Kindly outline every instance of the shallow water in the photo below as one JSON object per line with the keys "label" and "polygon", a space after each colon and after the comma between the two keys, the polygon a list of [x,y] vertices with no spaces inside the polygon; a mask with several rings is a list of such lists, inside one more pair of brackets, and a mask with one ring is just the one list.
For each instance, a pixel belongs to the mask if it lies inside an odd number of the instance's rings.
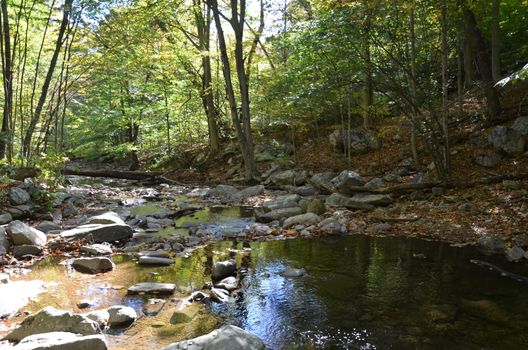
{"label": "shallow water", "polygon": [[[400,238],[375,238],[364,236],[349,236],[336,239],[298,239],[246,244],[230,242],[220,242],[198,250],[189,258],[178,258],[173,266],[161,268],[141,268],[126,256],[115,256],[116,270],[103,275],[91,276],[73,272],[49,258],[23,279],[39,279],[47,282],[54,281],[58,284],[39,297],[26,308],[33,311],[47,305],[76,310],[75,302],[86,298],[96,301],[96,309],[115,304],[129,304],[141,312],[145,296],[126,297],[126,288],[138,282],[155,281],[176,283],[179,297],[198,290],[208,281],[213,261],[234,257],[240,265],[250,267],[250,273],[244,281],[245,291],[235,304],[225,305],[214,304],[213,312],[261,337],[270,349],[518,349],[528,347],[528,284],[522,283],[471,263],[471,259],[483,260],[520,275],[528,276],[526,265],[506,263],[502,257],[488,257],[471,248],[454,248],[442,243]],[[278,273],[287,266],[305,268],[308,275],[298,278],[284,278]],[[412,254],[424,254],[426,259],[415,258]]]}

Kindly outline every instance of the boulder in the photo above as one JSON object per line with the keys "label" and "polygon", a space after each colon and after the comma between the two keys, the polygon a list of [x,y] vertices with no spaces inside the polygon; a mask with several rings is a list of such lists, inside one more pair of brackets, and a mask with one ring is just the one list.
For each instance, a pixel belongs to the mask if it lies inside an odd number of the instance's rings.
{"label": "boulder", "polygon": [[143,283],[139,283],[132,286],[128,288],[128,294],[132,295],[137,294],[173,294],[176,288],[176,284],[166,283],[145,282]]}
{"label": "boulder", "polygon": [[16,206],[17,205],[22,205],[27,203],[31,201],[31,198],[28,192],[21,188],[17,187],[14,187],[10,189],[9,194],[9,199],[11,204]]}
{"label": "boulder", "polygon": [[2,213],[4,214],[0,214],[0,225],[4,225],[10,223],[13,219],[11,214],[9,213]]}
{"label": "boulder", "polygon": [[2,227],[0,227],[0,256],[4,255],[9,251],[10,245],[5,229]]}
{"label": "boulder", "polygon": [[307,213],[305,214],[297,215],[286,219],[283,224],[283,228],[287,229],[293,226],[298,225],[302,225],[307,226],[316,224],[319,220],[319,216],[317,214],[313,213]]}
{"label": "boulder", "polygon": [[496,126],[491,132],[488,138],[488,142],[497,150],[505,153],[510,156],[520,154],[524,152],[526,141],[522,134],[516,130],[503,126]]}
{"label": "boulder", "polygon": [[384,187],[385,184],[383,179],[381,178],[374,178],[372,179],[364,185],[364,187],[370,190],[374,189],[378,189]]}
{"label": "boulder", "polygon": [[477,246],[486,251],[494,253],[501,253],[503,252],[505,247],[505,243],[504,241],[500,236],[496,235],[484,235],[480,237],[479,237],[477,241]]}
{"label": "boulder", "polygon": [[374,208],[374,205],[367,203],[357,201],[352,198],[338,193],[335,193],[327,197],[325,204],[328,207],[342,207],[350,209],[354,209],[369,210]]}
{"label": "boulder", "polygon": [[7,233],[11,241],[15,245],[37,245],[41,246],[46,244],[47,239],[46,235],[42,232],[34,228],[27,225],[21,221],[15,220],[10,223],[7,227]]}
{"label": "boulder", "polygon": [[88,312],[84,314],[83,315],[87,317],[87,318],[96,322],[102,330],[108,325],[109,318],[110,316],[107,310],[105,309],[101,309],[103,310],[96,310]]}
{"label": "boulder", "polygon": [[318,194],[318,192],[313,186],[309,185],[305,185],[300,187],[292,186],[283,186],[283,189],[292,194],[295,194],[306,197],[310,196],[314,196]]}
{"label": "boulder", "polygon": [[56,231],[61,229],[61,226],[58,224],[51,221],[43,221],[38,225],[38,229],[41,231],[46,233],[52,231]]}
{"label": "boulder", "polygon": [[12,349],[15,350],[104,350],[108,349],[105,337],[102,335],[92,335],[82,336],[69,332],[51,332],[32,335],[25,338]]}
{"label": "boulder", "polygon": [[71,240],[84,239],[82,238],[90,239],[95,243],[112,242],[130,239],[133,235],[133,229],[129,226],[123,223],[124,224],[86,224],[73,229],[61,232],[60,236],[66,239]]}
{"label": "boulder", "polygon": [[215,197],[227,200],[229,200],[238,190],[236,187],[228,185],[224,185],[220,184],[213,188],[208,191],[206,196],[209,197]]}
{"label": "boulder", "polygon": [[219,303],[230,303],[234,301],[230,296],[228,291],[224,289],[216,288],[212,288],[211,291],[210,298],[214,301],[218,302]]}
{"label": "boulder", "polygon": [[232,276],[236,274],[236,262],[233,260],[229,260],[225,261],[215,262],[212,269],[212,279],[215,280],[221,280],[227,277]]}
{"label": "boulder", "polygon": [[228,326],[224,326],[208,334],[189,340],[174,343],[162,349],[163,350],[235,350],[263,350],[266,348],[264,342],[257,337],[235,326],[229,325]]}
{"label": "boulder", "polygon": [[521,248],[517,246],[514,246],[508,250],[506,254],[507,259],[511,261],[518,261],[522,259],[525,253],[525,251]]}
{"label": "boulder", "polygon": [[376,136],[368,131],[358,130],[351,130],[348,132],[344,130],[340,129],[341,130],[336,130],[331,134],[329,136],[329,141],[333,148],[337,151],[343,152],[345,149],[349,139],[350,139],[350,147],[352,152],[363,154],[375,149],[379,148],[379,142]]}
{"label": "boulder", "polygon": [[319,173],[315,174],[310,178],[309,182],[318,190],[322,192],[327,192],[327,191],[332,189],[333,185],[331,181],[335,178],[337,174],[332,172],[322,172],[324,173]]}
{"label": "boulder", "polygon": [[108,323],[110,327],[125,327],[131,325],[137,318],[137,314],[133,308],[127,306],[117,305],[108,308],[107,311],[109,315]]}
{"label": "boulder", "polygon": [[474,158],[475,163],[480,166],[488,168],[492,168],[498,165],[499,165],[502,160],[502,156],[498,153],[493,151],[494,152],[477,154]]}
{"label": "boulder", "polygon": [[51,306],[49,306],[36,313],[25,318],[18,327],[6,335],[4,339],[15,342],[17,342],[31,335],[43,333],[56,332],[69,332],[84,335],[95,335],[101,333],[98,324],[94,321],[89,319],[85,316],[66,311],[56,309]]}
{"label": "boulder", "polygon": [[273,173],[268,179],[267,182],[271,183],[277,186],[283,186],[290,185],[299,186],[303,185],[306,181],[307,176],[305,171],[298,172],[293,170],[284,170],[286,171],[281,171]]}
{"label": "boulder", "polygon": [[298,207],[293,207],[289,208],[285,208],[273,210],[267,213],[263,213],[258,210],[255,210],[255,216],[257,221],[262,222],[270,222],[297,215],[301,214],[304,212],[302,208]]}
{"label": "boulder", "polygon": [[91,217],[87,220],[86,224],[113,224],[124,225],[125,223],[117,213],[113,212],[107,212],[105,213]]}
{"label": "boulder", "polygon": [[225,289],[229,291],[231,291],[237,289],[238,285],[238,281],[236,278],[236,277],[231,276],[223,279],[220,282],[216,283],[215,282],[215,287]]}
{"label": "boulder", "polygon": [[307,212],[312,213],[319,215],[321,215],[326,212],[326,207],[324,203],[321,199],[317,198],[314,198],[308,202],[307,205]]}
{"label": "boulder", "polygon": [[335,219],[331,218],[327,218],[319,223],[320,231],[325,234],[332,235],[339,235],[343,234],[343,228],[339,222]]}
{"label": "boulder", "polygon": [[175,262],[173,259],[161,257],[143,256],[141,256],[138,261],[139,265],[148,266],[166,266],[174,264]]}
{"label": "boulder", "polygon": [[235,326],[223,326],[222,328],[215,330],[210,333],[200,337],[171,344],[161,350],[181,350],[185,349],[192,350],[203,350],[207,349],[224,350],[262,350],[266,349],[266,345],[258,337]]}
{"label": "boulder", "polygon": [[255,185],[257,186],[248,187],[244,189],[239,191],[232,195],[232,200],[237,201],[250,197],[257,196],[263,193],[265,189],[266,188],[262,185]]}
{"label": "boulder", "polygon": [[514,122],[512,126],[512,129],[516,130],[518,132],[523,136],[526,138],[527,136],[528,138],[528,116],[522,116],[517,118]]}
{"label": "boulder", "polygon": [[90,245],[80,247],[80,252],[91,256],[110,255],[111,255],[113,251],[111,246],[106,244],[94,244]]}
{"label": "boulder", "polygon": [[41,246],[29,245],[17,245],[19,246],[14,246],[12,251],[13,255],[15,258],[20,259],[26,256],[38,256],[42,254],[43,250]]}
{"label": "boulder", "polygon": [[350,195],[356,192],[352,189],[355,187],[362,187],[366,183],[364,179],[357,173],[353,171],[346,170],[341,172],[338,176],[331,180],[333,187],[340,193]]}
{"label": "boulder", "polygon": [[72,261],[72,267],[79,272],[91,274],[102,273],[110,271],[114,269],[114,264],[110,258],[104,257],[94,257],[90,258],[77,258]]}
{"label": "boulder", "polygon": [[292,195],[287,195],[276,197],[275,199],[269,200],[264,202],[263,207],[269,211],[286,208],[297,207],[299,202],[301,198],[299,195],[295,194],[290,194]]}

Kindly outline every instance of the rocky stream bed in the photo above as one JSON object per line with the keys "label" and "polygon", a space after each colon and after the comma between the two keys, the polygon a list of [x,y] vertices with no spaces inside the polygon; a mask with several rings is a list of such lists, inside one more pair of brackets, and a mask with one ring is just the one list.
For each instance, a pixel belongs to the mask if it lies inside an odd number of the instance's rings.
{"label": "rocky stream bed", "polygon": [[[353,171],[340,174],[323,173],[312,176],[308,184],[271,190],[261,185],[243,188],[221,185],[211,188],[189,188],[164,184],[148,187],[136,182],[68,177],[68,185],[57,195],[52,212],[26,222],[24,212],[31,213],[31,184],[23,184],[10,190],[11,207],[1,215],[0,244],[3,267],[0,288],[0,347],[8,349],[265,349],[372,349],[395,348],[413,349],[464,348],[517,349],[527,346],[528,270],[525,265],[508,262],[502,255],[488,255],[493,250],[504,251],[504,244],[491,236],[481,242],[486,249],[413,239],[356,235],[347,224],[354,211],[387,206],[394,202],[389,195],[348,192],[366,183]],[[282,173],[269,180],[274,184],[298,182],[302,174]],[[323,188],[332,186],[339,191],[329,196],[319,195],[318,184]]]}

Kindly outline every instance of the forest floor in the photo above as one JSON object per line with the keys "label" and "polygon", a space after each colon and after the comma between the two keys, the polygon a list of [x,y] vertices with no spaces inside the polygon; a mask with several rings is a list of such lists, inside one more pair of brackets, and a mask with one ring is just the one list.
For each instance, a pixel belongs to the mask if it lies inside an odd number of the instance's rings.
{"label": "forest floor", "polygon": [[[429,190],[420,191],[414,195],[398,195],[394,197],[395,203],[388,208],[371,211],[356,211],[349,221],[349,232],[377,235],[416,237],[459,243],[472,243],[485,234],[497,234],[510,241],[517,236],[526,234],[528,223],[528,180],[508,181],[490,185],[482,185],[461,189],[446,189],[444,193],[436,196]],[[375,177],[380,177],[401,166],[403,160],[410,158],[409,141],[409,131],[402,127],[403,122],[396,119],[376,131],[382,140],[382,148],[367,154],[353,155],[349,161],[341,154],[337,154],[331,147],[328,141],[329,130],[307,133],[296,137],[297,152],[296,161],[291,167],[300,170],[306,170],[312,173],[331,171],[338,173],[343,170],[353,170],[362,175],[367,181]],[[528,153],[512,158],[506,158],[497,166],[491,169],[479,166],[474,161],[475,155],[486,151],[489,146],[484,146],[479,138],[485,138],[490,129],[481,124],[467,123],[460,123],[452,135],[452,170],[449,181],[467,181],[495,176],[523,174],[528,173]],[[216,184],[229,182],[225,175],[231,166],[223,159],[211,161],[199,167],[178,171],[175,177],[182,182]],[[429,159],[424,158],[409,176],[402,177],[403,182],[410,182],[413,174],[420,171],[425,173],[431,178],[436,178]],[[269,169],[269,163],[259,163],[260,171]],[[389,225],[379,225],[383,218],[390,218]]]}

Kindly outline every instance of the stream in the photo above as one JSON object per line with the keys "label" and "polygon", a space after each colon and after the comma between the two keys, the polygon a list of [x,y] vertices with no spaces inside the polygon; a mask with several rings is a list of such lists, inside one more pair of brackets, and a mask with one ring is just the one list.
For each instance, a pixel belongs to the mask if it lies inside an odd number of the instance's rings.
{"label": "stream", "polygon": [[[2,295],[3,300],[16,300],[20,289],[26,289],[30,301],[22,310],[33,313],[48,305],[61,309],[84,312],[76,306],[81,300],[91,300],[90,311],[118,304],[132,306],[142,317],[130,328],[111,332],[107,335],[110,349],[142,349],[147,348],[158,349],[177,340],[198,336],[221,324],[235,324],[261,338],[269,349],[518,349],[528,347],[528,284],[471,261],[484,261],[519,276],[528,276],[527,265],[508,263],[502,256],[486,256],[473,247],[454,247],[444,243],[406,238],[379,238],[352,234],[340,237],[300,238],[246,243],[227,240],[214,242],[175,257],[175,264],[167,267],[140,267],[129,254],[119,253],[113,255],[114,270],[104,274],[88,275],[71,270],[63,258],[49,257],[38,262],[29,273],[14,279],[10,284],[21,283],[20,287]],[[192,292],[199,291],[211,281],[211,270],[214,262],[234,258],[239,266],[249,271],[242,281],[242,290],[231,304],[210,303],[199,310],[197,318],[186,325],[176,327],[167,323],[172,313]],[[191,215],[177,219],[174,226],[155,233],[161,237],[184,235],[198,223],[211,230],[234,230],[254,222],[251,210],[243,207],[229,207],[203,203],[182,194],[175,199],[204,207]],[[168,302],[156,316],[146,316],[147,295],[129,296],[126,288],[138,282],[167,282],[177,284],[175,295],[163,297]],[[163,200],[154,202],[136,201],[128,208],[137,216],[153,214],[165,210],[171,203]],[[24,316],[18,315],[0,324],[0,335],[4,334]],[[306,273],[297,277],[284,277],[281,271],[288,267],[305,269]],[[108,202],[103,207],[115,208],[115,203]]]}

